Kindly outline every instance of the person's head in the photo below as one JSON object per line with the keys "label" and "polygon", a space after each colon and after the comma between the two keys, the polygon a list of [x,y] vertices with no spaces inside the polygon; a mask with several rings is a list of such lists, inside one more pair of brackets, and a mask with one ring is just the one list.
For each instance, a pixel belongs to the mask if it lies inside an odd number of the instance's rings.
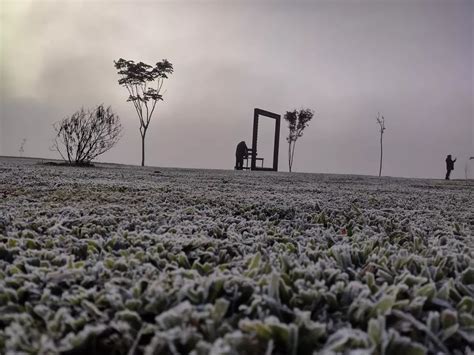
{"label": "person's head", "polygon": [[449,154],[448,156],[447,154],[447,159],[451,159],[452,156]]}

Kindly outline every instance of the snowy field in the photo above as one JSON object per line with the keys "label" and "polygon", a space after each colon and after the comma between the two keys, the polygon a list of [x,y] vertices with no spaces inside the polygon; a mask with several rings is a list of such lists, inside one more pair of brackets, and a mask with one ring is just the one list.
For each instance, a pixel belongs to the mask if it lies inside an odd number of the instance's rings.
{"label": "snowy field", "polygon": [[470,354],[474,349],[474,182],[363,177],[355,176],[144,168],[108,165],[86,168],[40,165],[39,160],[0,158],[0,354],[309,354],[318,353],[387,354]]}

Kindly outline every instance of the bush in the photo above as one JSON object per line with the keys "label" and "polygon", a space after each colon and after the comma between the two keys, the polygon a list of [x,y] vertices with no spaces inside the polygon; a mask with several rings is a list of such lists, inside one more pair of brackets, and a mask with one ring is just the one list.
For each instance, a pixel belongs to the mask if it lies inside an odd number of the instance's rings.
{"label": "bush", "polygon": [[83,108],[72,115],[55,124],[54,127],[56,134],[53,146],[54,150],[58,151],[62,158],[70,164],[83,165],[89,165],[93,159],[111,149],[118,141],[121,135],[122,127],[118,116],[112,112],[110,106],[105,109],[103,105],[99,105],[96,109],[85,111]]}

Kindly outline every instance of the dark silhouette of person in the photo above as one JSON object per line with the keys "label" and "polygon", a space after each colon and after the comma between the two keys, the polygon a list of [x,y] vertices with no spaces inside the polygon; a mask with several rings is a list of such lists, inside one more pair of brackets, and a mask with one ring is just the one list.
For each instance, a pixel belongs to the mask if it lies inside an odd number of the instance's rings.
{"label": "dark silhouette of person", "polygon": [[452,160],[452,156],[451,155],[447,155],[446,162],[446,167],[447,171],[445,179],[448,180],[450,179],[450,175],[452,170],[454,170],[454,161],[455,163],[457,159]]}
{"label": "dark silhouette of person", "polygon": [[243,170],[243,160],[248,157],[248,148],[244,140],[237,144],[236,151],[236,160],[235,169],[238,170]]}

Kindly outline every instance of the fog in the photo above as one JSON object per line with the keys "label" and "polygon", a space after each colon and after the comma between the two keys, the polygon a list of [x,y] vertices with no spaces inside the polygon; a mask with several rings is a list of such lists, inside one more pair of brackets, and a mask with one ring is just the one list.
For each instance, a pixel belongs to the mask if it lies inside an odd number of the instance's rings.
{"label": "fog", "polygon": [[[297,144],[293,172],[378,174],[379,138],[376,116],[379,111],[386,117],[383,175],[444,178],[446,154],[459,157],[451,178],[464,178],[468,156],[474,155],[473,94],[474,2],[469,0],[404,0],[274,1],[214,1],[7,1],[1,1],[0,122],[0,155],[19,155],[21,140],[26,139],[24,156],[58,158],[58,154],[50,150],[54,123],[81,108],[101,104],[110,105],[121,118],[124,128],[123,137],[115,148],[100,157],[100,161],[139,165],[141,151],[138,119],[131,103],[126,103],[127,91],[117,83],[118,77],[112,62],[120,57],[153,64],[165,57],[173,63],[175,71],[165,83],[164,101],[159,103],[147,136],[147,165],[198,168],[233,169],[235,146],[241,139],[251,143],[253,111],[255,107],[282,114],[295,108],[309,107],[315,110],[315,117]],[[286,124],[282,121],[279,169],[287,171]]]}

